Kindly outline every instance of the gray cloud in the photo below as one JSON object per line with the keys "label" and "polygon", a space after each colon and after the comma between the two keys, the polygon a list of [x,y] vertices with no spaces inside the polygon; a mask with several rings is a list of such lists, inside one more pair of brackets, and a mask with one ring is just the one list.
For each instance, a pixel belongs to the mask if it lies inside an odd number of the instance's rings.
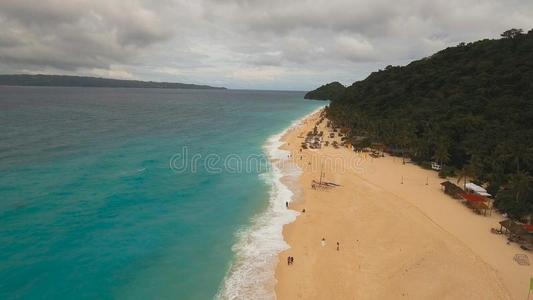
{"label": "gray cloud", "polygon": [[27,68],[36,67],[48,67],[70,71],[82,68],[109,68],[112,64],[129,62],[137,52],[155,43],[169,39],[173,34],[152,8],[140,2],[104,1],[63,1],[51,0],[39,1],[17,0],[0,1],[0,27],[5,29],[0,32],[0,60],[3,64],[19,66]]}
{"label": "gray cloud", "polygon": [[160,1],[80,0],[61,1],[57,0],[2,0],[0,6],[0,72],[41,72],[79,74],[217,84],[240,88],[308,89],[331,80],[340,80],[347,84],[365,77],[372,71],[390,64],[400,64],[429,55],[447,46],[483,38],[494,38],[510,27],[520,27],[528,30],[533,27],[533,3],[529,0],[330,0],[270,1],[248,0],[164,0]]}

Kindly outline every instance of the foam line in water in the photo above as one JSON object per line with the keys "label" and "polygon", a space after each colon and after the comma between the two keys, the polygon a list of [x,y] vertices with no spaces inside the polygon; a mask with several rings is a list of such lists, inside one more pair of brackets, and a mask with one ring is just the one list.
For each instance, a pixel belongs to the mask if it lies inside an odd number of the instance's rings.
{"label": "foam line in water", "polygon": [[[288,158],[289,152],[279,148],[284,143],[280,140],[286,133],[299,127],[307,116],[295,122],[284,131],[269,138],[264,146],[264,150],[271,161],[271,171],[260,175],[271,187],[268,206],[266,210],[254,218],[250,227],[237,233],[237,242],[233,247],[235,258],[217,295],[218,299],[276,299],[274,290],[275,284],[275,269],[277,262],[277,257],[280,252],[289,248],[288,244],[284,241],[282,233],[283,226],[294,221],[298,215],[296,211],[286,209],[285,202],[291,202],[293,193],[281,180],[285,176],[296,178],[302,173],[296,165],[289,167],[280,168]],[[310,114],[310,115],[319,111],[322,107]]]}

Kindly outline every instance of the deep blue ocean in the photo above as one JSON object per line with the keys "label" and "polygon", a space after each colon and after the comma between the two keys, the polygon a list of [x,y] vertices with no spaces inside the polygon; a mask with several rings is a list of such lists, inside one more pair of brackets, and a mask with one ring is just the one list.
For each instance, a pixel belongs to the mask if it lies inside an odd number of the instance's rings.
{"label": "deep blue ocean", "polygon": [[[230,156],[240,158],[263,154],[265,141],[272,135],[280,132],[294,121],[324,105],[320,102],[304,100],[301,92],[254,91],[21,87],[0,87],[0,299],[211,299],[216,295],[234,257],[232,247],[236,242],[236,232],[250,225],[252,217],[262,212],[267,206],[270,186],[259,174],[269,171],[263,168],[241,171],[226,168],[219,162],[208,171],[203,158],[211,154],[223,158]],[[196,168],[174,169],[183,162]],[[187,148],[188,156],[180,155]]]}

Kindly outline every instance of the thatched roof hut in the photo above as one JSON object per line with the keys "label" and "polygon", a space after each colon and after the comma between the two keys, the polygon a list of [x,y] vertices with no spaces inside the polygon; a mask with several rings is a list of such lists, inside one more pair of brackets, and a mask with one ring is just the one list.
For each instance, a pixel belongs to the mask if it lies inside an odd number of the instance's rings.
{"label": "thatched roof hut", "polygon": [[529,234],[528,231],[518,224],[513,221],[509,219],[499,222],[501,226],[501,227],[505,228],[507,231],[513,234],[520,236],[525,236]]}
{"label": "thatched roof hut", "polygon": [[531,229],[531,225],[519,224],[509,219],[500,222],[500,229],[501,231],[504,227],[506,232],[510,233],[510,240],[517,242],[525,249],[531,249],[533,246],[533,235],[528,230]]}
{"label": "thatched roof hut", "polygon": [[477,194],[471,193],[464,193],[461,195],[466,201],[471,202],[473,202],[482,203],[487,201],[487,199]]}
{"label": "thatched roof hut", "polygon": [[482,212],[480,211],[483,210],[483,212],[486,216],[486,211],[490,208],[487,204],[487,199],[477,194],[471,193],[465,193],[461,194],[461,196],[465,201],[466,199],[467,206],[478,212]]}
{"label": "thatched roof hut", "polygon": [[451,196],[456,199],[461,199],[461,194],[465,193],[464,192],[460,187],[456,185],[449,181],[444,181],[446,182],[442,182],[441,184],[443,187],[445,193]]}

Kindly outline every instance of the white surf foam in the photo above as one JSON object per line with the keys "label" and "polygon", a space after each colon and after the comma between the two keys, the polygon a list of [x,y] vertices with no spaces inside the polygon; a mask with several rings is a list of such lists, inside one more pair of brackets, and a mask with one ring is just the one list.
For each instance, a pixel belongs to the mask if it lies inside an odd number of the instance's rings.
{"label": "white surf foam", "polygon": [[[235,254],[234,261],[229,270],[216,298],[221,299],[275,299],[275,279],[274,275],[277,262],[277,257],[280,252],[289,248],[288,244],[284,241],[282,233],[283,226],[294,221],[299,213],[286,209],[285,202],[292,202],[293,192],[280,180],[284,177],[289,176],[294,180],[302,173],[297,166],[286,164],[289,152],[279,148],[284,143],[280,140],[286,133],[299,127],[307,116],[302,119],[294,122],[291,126],[282,132],[270,137],[265,144],[264,149],[271,162],[270,172],[261,174],[261,178],[271,185],[268,207],[264,212],[254,218],[250,227],[237,233],[237,243],[232,247]],[[322,107],[313,112],[319,111]]]}

